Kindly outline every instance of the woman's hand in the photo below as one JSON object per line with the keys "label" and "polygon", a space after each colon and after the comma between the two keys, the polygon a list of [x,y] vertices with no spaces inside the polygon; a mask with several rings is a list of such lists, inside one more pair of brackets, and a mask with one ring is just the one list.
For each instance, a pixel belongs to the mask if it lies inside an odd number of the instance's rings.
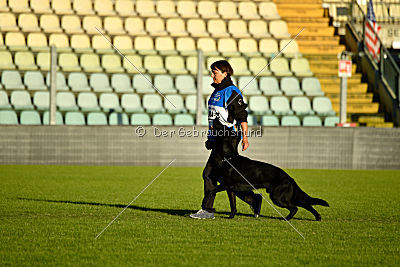
{"label": "woman's hand", "polygon": [[247,136],[245,137],[243,137],[242,142],[242,151],[245,151],[249,146],[249,144]]}

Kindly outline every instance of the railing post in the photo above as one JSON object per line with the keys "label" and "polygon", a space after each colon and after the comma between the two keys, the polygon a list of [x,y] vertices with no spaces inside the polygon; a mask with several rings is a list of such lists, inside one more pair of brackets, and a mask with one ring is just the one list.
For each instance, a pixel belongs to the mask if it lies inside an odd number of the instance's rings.
{"label": "railing post", "polygon": [[197,50],[198,67],[197,70],[197,83],[196,112],[196,125],[200,126],[201,125],[202,117],[202,105],[203,97],[202,93],[203,83],[203,66],[204,58],[202,50]]}
{"label": "railing post", "polygon": [[56,89],[57,84],[56,80],[57,76],[57,53],[56,48],[55,46],[51,46],[51,52],[50,73],[50,93],[49,95],[50,99],[49,104],[50,102],[49,121],[49,125],[56,125]]}

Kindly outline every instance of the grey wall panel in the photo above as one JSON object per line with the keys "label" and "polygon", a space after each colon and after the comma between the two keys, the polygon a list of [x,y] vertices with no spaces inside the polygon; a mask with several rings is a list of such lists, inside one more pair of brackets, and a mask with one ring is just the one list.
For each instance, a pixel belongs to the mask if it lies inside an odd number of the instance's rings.
{"label": "grey wall panel", "polygon": [[[196,127],[198,137],[183,135],[182,129],[193,135],[193,127],[182,127],[145,126],[146,135],[139,137],[136,132],[137,127],[127,126],[0,126],[0,164],[71,164],[94,165],[167,165],[171,160],[176,159],[175,166],[204,166],[210,152],[203,147],[207,131],[206,127]],[[250,147],[242,155],[255,159],[268,162],[286,168],[353,169],[400,169],[400,129],[347,128],[299,127],[252,127],[253,135],[257,131],[262,135],[249,137]],[[167,136],[159,136],[162,129]]]}

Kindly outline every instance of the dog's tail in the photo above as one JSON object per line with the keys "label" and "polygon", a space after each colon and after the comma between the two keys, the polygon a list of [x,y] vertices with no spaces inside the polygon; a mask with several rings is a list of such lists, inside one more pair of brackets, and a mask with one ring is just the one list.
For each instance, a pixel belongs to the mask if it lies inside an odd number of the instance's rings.
{"label": "dog's tail", "polygon": [[318,198],[314,198],[310,197],[309,198],[307,202],[311,205],[319,205],[329,207],[329,204],[324,200]]}

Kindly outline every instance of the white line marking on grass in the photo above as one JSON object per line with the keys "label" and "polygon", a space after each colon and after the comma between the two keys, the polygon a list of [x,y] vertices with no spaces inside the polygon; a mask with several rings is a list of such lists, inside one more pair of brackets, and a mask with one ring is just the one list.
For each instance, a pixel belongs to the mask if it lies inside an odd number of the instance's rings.
{"label": "white line marking on grass", "polygon": [[97,239],[114,221],[130,206],[145,190],[161,175],[176,159],[174,159],[150,182],[133,200],[113,219],[96,237],[95,238],[96,241]]}
{"label": "white line marking on grass", "polygon": [[177,107],[166,97],[166,96],[162,94],[158,88],[153,85],[151,81],[133,64],[126,56],[122,54],[118,48],[114,46],[110,40],[98,29],[100,28],[95,27],[98,32],[108,41],[114,50],[118,52],[118,54],[128,61],[140,74],[144,77],[157,92],[165,99],[175,108]]}
{"label": "white line marking on grass", "polygon": [[305,238],[289,221],[273,206],[255,187],[238,171],[229,161],[229,160],[224,157],[225,161],[229,163],[236,172],[252,187],[257,193],[261,195],[264,200],[282,217],[304,240]]}

